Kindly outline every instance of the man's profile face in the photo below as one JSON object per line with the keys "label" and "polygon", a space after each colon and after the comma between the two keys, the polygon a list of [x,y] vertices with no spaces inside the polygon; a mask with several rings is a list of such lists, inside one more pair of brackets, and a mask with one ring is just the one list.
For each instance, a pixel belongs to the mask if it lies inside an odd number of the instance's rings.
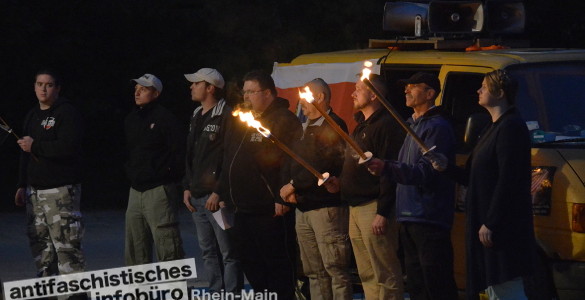
{"label": "man's profile face", "polygon": [[137,106],[141,107],[150,103],[154,101],[159,96],[159,92],[155,89],[152,87],[146,87],[136,83],[134,97],[135,95],[135,102]]}
{"label": "man's profile face", "polygon": [[51,75],[47,74],[40,74],[36,77],[35,84],[35,93],[37,98],[40,103],[48,105],[52,105],[56,100],[59,96],[60,86],[57,86],[54,79]]}
{"label": "man's profile face", "polygon": [[207,94],[207,84],[204,80],[199,82],[193,82],[190,87],[191,93],[191,97],[192,101],[199,102],[203,101],[206,98]]}
{"label": "man's profile face", "polygon": [[365,84],[361,80],[357,80],[355,85],[355,89],[351,96],[352,96],[353,100],[354,108],[357,112],[357,110],[361,110],[368,106],[371,102],[372,95],[371,93]]}

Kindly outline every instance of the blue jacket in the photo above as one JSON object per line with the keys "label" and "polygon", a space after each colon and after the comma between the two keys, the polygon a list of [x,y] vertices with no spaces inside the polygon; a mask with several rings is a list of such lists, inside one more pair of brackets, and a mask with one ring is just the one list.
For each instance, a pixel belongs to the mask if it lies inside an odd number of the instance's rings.
{"label": "blue jacket", "polygon": [[[389,176],[398,183],[396,191],[397,217],[398,222],[411,222],[433,224],[448,228],[452,226],[454,210],[454,182],[445,175],[434,170],[430,162],[422,156],[421,149],[409,134],[405,139],[398,157],[398,161],[387,161],[384,176]],[[441,108],[435,106],[416,120],[409,118],[408,122],[411,127],[424,142],[427,147],[437,146],[434,151],[444,154],[450,161],[454,161],[456,144],[452,127],[448,120],[441,115]]]}

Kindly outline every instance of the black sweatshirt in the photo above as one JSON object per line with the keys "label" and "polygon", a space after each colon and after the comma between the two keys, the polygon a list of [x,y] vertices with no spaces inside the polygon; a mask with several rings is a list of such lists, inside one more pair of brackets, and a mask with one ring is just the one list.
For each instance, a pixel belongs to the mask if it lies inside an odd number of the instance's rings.
{"label": "black sweatshirt", "polygon": [[133,189],[143,192],[161,185],[180,181],[184,173],[184,140],[181,135],[176,117],[155,101],[142,107],[138,107],[125,118],[125,127],[127,147],[129,154],[129,159],[126,165],[126,170]]}
{"label": "black sweatshirt", "polygon": [[[328,172],[332,176],[339,176],[343,165],[344,159],[345,142],[341,136],[326,122],[324,116],[312,121],[308,121],[303,124],[304,128],[304,132],[301,140],[297,142],[294,148],[295,152],[320,173]],[[318,180],[312,173],[295,161],[291,159],[290,164],[290,168],[288,176],[293,180],[293,184],[295,191],[298,209],[303,212],[326,207],[334,207],[348,204],[341,201],[339,193],[332,194],[327,191],[324,186],[318,186]],[[337,124],[341,129],[347,133],[347,127],[344,121],[330,110],[329,115]]]}
{"label": "black sweatshirt", "polygon": [[201,106],[196,109],[191,120],[190,130],[187,139],[186,173],[183,182],[184,190],[189,190],[192,196],[197,198],[212,193],[216,187],[222,168],[224,139],[226,129],[226,122],[231,121],[234,119],[231,115],[231,108],[227,106],[225,100],[222,99],[211,109],[203,115]]}
{"label": "black sweatshirt", "polygon": [[[367,168],[367,163],[362,164],[358,164],[359,157],[352,148],[348,146],[346,152],[340,183],[342,199],[346,201],[352,206],[356,206],[377,199],[377,214],[386,217],[391,216],[395,210],[396,188],[396,183],[391,181],[385,176],[380,177],[370,174]],[[397,122],[384,108],[380,108],[371,115],[368,119],[364,120],[364,114],[359,112],[354,116],[358,124],[352,134],[353,138],[363,151],[370,151],[375,158],[396,160],[400,149],[403,143],[405,135],[404,131]]]}
{"label": "black sweatshirt", "polygon": [[41,110],[39,106],[32,109],[25,118],[23,136],[29,136],[33,138],[31,150],[36,159],[26,152],[22,152],[20,162],[20,173],[18,187],[24,187],[28,185],[38,189],[48,189],[81,182],[81,171],[83,127],[82,119],[78,111],[65,98],[59,98],[48,110]]}
{"label": "black sweatshirt", "polygon": [[[290,158],[277,146],[254,129],[237,120],[230,123],[231,127],[226,133],[225,142],[225,153],[220,183],[216,191],[226,204],[235,206],[236,213],[259,214],[267,214],[274,215],[275,203],[284,203],[278,193],[285,180],[281,176],[281,170]],[[294,114],[288,110],[288,100],[281,98],[276,98],[257,120],[261,122],[263,126],[271,131],[273,135],[290,148],[294,141],[298,140],[302,132],[301,124]]]}

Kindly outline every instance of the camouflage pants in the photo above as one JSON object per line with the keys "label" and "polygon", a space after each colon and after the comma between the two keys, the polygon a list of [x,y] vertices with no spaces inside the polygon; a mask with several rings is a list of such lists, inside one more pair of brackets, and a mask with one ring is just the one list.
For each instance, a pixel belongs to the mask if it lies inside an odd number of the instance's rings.
{"label": "camouflage pants", "polygon": [[69,185],[51,189],[40,190],[28,187],[27,216],[27,231],[30,247],[36,264],[39,277],[80,272],[84,270],[85,261],[81,245],[84,230],[79,206],[80,205],[81,185]]}

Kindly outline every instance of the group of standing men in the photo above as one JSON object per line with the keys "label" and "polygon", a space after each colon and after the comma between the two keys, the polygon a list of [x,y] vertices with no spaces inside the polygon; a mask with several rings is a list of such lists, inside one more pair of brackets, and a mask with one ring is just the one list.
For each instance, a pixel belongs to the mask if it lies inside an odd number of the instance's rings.
{"label": "group of standing men", "polygon": [[[300,100],[306,120],[303,124],[288,108],[290,102],[278,96],[273,79],[266,72],[254,71],[245,74],[242,95],[256,117],[280,142],[292,149],[319,172],[328,172],[331,178],[319,186],[314,175],[288,156],[267,137],[233,118],[224,98],[225,80],[216,69],[204,68],[185,76],[191,83],[191,99],[201,104],[192,114],[186,149],[176,119],[156,101],[162,92],[162,83],[155,75],[147,74],[134,80],[136,109],[127,116],[125,124],[129,160],[126,166],[131,185],[126,216],[125,258],[127,266],[152,262],[154,245],[158,261],[180,259],[184,256],[177,218],[177,199],[182,196],[184,204],[192,213],[212,292],[240,293],[243,285],[243,271],[254,290],[275,292],[281,300],[295,297],[297,241],[304,275],[308,276],[312,299],[352,299],[352,285],[348,271],[352,247],[366,299],[402,299],[404,293],[402,268],[397,254],[400,241],[403,248],[405,273],[411,299],[456,299],[450,229],[453,219],[453,182],[437,170],[382,106],[377,96],[359,79],[352,94],[358,124],[351,136],[363,150],[371,152],[374,158],[360,165],[358,155],[331,126],[337,126],[347,132],[347,125],[330,108],[331,92],[326,82],[318,78],[307,83],[316,98],[313,104]],[[81,240],[83,229],[79,212],[81,119],[71,105],[59,96],[60,78],[50,71],[41,71],[36,75],[35,90],[40,104],[25,117],[24,137],[17,142],[23,150],[17,204],[30,203],[29,236],[40,276],[80,272],[84,267]],[[406,103],[414,112],[408,123],[424,142],[453,162],[455,147],[453,129],[434,102],[441,88],[435,75],[418,73],[404,80]],[[221,229],[211,213],[220,210],[234,214],[233,229]],[[371,82],[383,95],[388,93],[383,78],[372,76]],[[329,124],[315,106],[329,115],[336,125]]]}

